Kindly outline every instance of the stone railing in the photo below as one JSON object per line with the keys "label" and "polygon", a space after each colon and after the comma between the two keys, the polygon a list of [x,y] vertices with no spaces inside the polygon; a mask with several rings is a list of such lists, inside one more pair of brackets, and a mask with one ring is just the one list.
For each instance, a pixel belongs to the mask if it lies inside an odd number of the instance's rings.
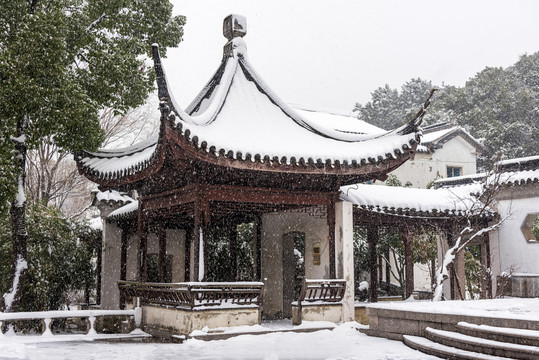
{"label": "stone railing", "polygon": [[87,335],[93,335],[97,334],[95,327],[95,322],[97,317],[114,316],[133,316],[135,321],[136,328],[139,329],[141,325],[142,315],[142,310],[139,306],[130,310],[79,310],[57,311],[27,312],[0,313],[0,336],[4,335],[2,331],[5,322],[14,322],[36,320],[40,320],[42,323],[42,335],[52,335],[51,328],[51,323],[53,319],[69,319],[78,318],[87,319],[88,323],[88,331]]}
{"label": "stone railing", "polygon": [[120,281],[118,284],[121,296],[127,300],[135,298],[139,298],[142,304],[150,304],[171,306],[186,309],[193,309],[199,307],[206,307],[247,306],[252,305],[261,306],[263,297],[264,285],[262,282],[232,282],[228,283],[220,282],[151,283],[143,283],[124,281]]}

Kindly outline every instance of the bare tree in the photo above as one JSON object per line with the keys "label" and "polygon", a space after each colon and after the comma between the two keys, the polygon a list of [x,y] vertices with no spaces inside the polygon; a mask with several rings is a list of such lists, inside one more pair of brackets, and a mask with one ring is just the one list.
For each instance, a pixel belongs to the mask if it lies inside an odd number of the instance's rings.
{"label": "bare tree", "polygon": [[[54,143],[53,138],[49,136],[37,149],[28,151],[27,160],[27,188],[28,196],[35,202],[40,202],[47,206],[54,206],[64,210],[66,214],[79,215],[88,207],[90,190],[95,186],[83,176],[79,174],[72,154],[61,151]],[[117,148],[131,145],[142,138],[146,138],[154,134],[158,129],[156,118],[151,115],[151,103],[141,107],[130,110],[124,114],[116,114],[113,109],[105,109],[102,113],[100,119],[101,126],[104,130],[106,135],[102,148]]]}
{"label": "bare tree", "polygon": [[[480,219],[487,218],[493,214],[493,210],[496,205],[496,197],[502,185],[501,174],[496,171],[492,171],[485,179],[483,183],[479,185],[480,189],[475,195],[469,194],[459,194],[453,191],[453,194],[459,203],[468,205],[464,217],[464,224],[453,246],[447,250],[437,272],[436,283],[433,299],[433,301],[438,301],[442,300],[444,280],[448,279],[453,267],[456,256],[475,240],[486,234],[500,227],[511,215],[511,211],[502,218],[498,218],[493,224],[487,225]],[[464,295],[461,295],[462,300]]]}
{"label": "bare tree", "polygon": [[[118,114],[112,109],[105,109],[101,115],[100,120],[101,126],[105,133],[105,139],[102,145],[103,148],[114,148],[131,145],[141,139],[154,135],[158,130],[157,117],[152,118],[152,107],[157,108],[157,104],[151,101],[145,106],[133,109],[124,114]],[[156,99],[157,97],[152,97]]]}

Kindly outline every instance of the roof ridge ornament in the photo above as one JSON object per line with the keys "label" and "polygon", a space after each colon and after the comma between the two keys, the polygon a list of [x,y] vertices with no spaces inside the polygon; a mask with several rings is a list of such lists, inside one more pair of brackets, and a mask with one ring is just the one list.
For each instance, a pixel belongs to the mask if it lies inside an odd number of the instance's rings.
{"label": "roof ridge ornament", "polygon": [[246,35],[247,31],[246,17],[242,15],[234,14],[229,14],[223,21],[223,34],[228,40],[223,49],[223,60],[225,60],[229,57],[236,56],[242,56],[246,55],[247,50],[246,45],[242,38]]}
{"label": "roof ridge ornament", "polygon": [[243,37],[247,34],[246,18],[245,16],[236,14],[229,14],[223,21],[223,35],[230,41],[236,37]]}

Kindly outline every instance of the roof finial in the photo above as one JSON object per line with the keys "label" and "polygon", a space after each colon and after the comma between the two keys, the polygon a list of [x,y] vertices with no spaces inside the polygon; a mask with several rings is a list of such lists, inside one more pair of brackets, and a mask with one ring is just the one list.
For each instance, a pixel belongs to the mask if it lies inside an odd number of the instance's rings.
{"label": "roof finial", "polygon": [[236,37],[245,37],[247,30],[246,20],[245,16],[235,14],[231,14],[224,19],[223,24],[223,35],[230,41]]}

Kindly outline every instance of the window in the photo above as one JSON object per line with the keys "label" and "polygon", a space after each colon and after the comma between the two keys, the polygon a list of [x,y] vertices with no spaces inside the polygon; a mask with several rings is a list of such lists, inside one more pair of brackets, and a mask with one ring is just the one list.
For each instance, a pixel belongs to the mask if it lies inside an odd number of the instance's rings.
{"label": "window", "polygon": [[457,167],[447,166],[447,177],[454,177],[461,176],[462,174],[462,169],[461,167]]}

